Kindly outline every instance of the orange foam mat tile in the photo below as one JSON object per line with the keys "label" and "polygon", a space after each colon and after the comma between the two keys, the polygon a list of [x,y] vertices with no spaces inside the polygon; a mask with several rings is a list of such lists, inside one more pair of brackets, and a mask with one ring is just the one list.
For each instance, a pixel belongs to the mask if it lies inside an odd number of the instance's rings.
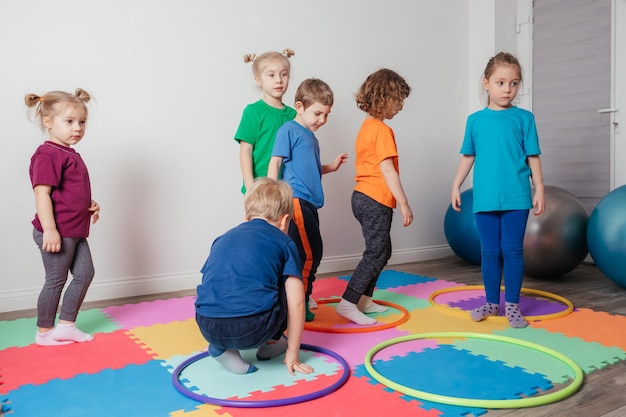
{"label": "orange foam mat tile", "polygon": [[410,313],[410,319],[406,322],[398,326],[398,330],[408,331],[412,333],[444,332],[453,331],[475,332],[482,333],[489,333],[509,327],[507,322],[502,321],[486,320],[479,322],[472,321],[469,317],[465,318],[443,312],[431,307],[429,308],[412,310]]}
{"label": "orange foam mat tile", "polygon": [[555,320],[547,320],[532,322],[531,326],[535,328],[542,328],[551,332],[558,332],[570,337],[578,337],[586,341],[599,343],[606,346],[616,346],[626,351],[626,332],[622,329],[626,329],[626,316],[619,316],[584,308],[580,308],[568,315]]}

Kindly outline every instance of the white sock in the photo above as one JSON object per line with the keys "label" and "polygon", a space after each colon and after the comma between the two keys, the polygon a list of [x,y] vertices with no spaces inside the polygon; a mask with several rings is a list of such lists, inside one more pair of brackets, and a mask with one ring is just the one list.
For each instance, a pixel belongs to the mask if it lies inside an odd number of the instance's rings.
{"label": "white sock", "polygon": [[377,322],[375,319],[365,316],[358,308],[356,304],[350,302],[342,298],[336,308],[337,314],[357,324],[362,325],[371,325]]}
{"label": "white sock", "polygon": [[95,338],[91,335],[83,332],[77,328],[75,323],[58,323],[53,332],[53,338],[58,341],[63,341],[86,342],[91,341]]}
{"label": "white sock", "polygon": [[318,305],[315,300],[311,297],[309,297],[308,306],[309,306],[309,310],[317,309],[318,307]]}
{"label": "white sock", "polygon": [[359,310],[364,313],[380,313],[384,312],[388,310],[388,308],[379,304],[375,303],[372,298],[373,297],[362,295],[357,305]]}
{"label": "white sock", "polygon": [[54,339],[52,335],[53,335],[53,329],[44,332],[36,331],[35,343],[40,346],[52,346],[65,345],[70,344],[75,342],[70,340],[64,341],[59,341]]}

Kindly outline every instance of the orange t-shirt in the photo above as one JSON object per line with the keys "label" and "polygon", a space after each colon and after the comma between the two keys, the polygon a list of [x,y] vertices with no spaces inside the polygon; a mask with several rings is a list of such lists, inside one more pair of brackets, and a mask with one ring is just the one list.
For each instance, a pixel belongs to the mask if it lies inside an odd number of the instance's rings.
{"label": "orange t-shirt", "polygon": [[356,172],[355,180],[357,183],[354,189],[368,196],[378,202],[384,205],[392,208],[396,208],[396,201],[388,187],[380,169],[380,163],[388,158],[392,158],[395,169],[399,172],[397,149],[394,134],[392,129],[382,121],[374,118],[367,118],[363,123],[357,136],[355,147],[356,160],[355,164]]}

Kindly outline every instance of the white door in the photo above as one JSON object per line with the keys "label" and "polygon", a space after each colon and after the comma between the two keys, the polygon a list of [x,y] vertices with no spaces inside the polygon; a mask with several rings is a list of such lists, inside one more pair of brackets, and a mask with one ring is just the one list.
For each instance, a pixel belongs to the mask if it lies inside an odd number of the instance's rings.
{"label": "white door", "polygon": [[614,26],[614,42],[615,64],[614,68],[615,94],[615,98],[613,107],[617,110],[613,115],[613,123],[615,128],[613,145],[614,153],[613,163],[614,169],[614,181],[611,188],[616,188],[626,184],[626,113],[626,71],[626,0],[613,0],[614,16],[613,22]]}
{"label": "white door", "polygon": [[620,96],[617,90],[624,77],[624,66],[619,70],[619,59],[624,59],[623,26],[618,28],[617,23],[626,21],[618,15],[626,10],[626,0],[534,0],[532,8],[533,21],[532,28],[532,109],[535,114],[541,142],[545,184],[563,188],[575,194],[585,205],[589,211],[613,188],[626,182],[626,145],[620,124]]}

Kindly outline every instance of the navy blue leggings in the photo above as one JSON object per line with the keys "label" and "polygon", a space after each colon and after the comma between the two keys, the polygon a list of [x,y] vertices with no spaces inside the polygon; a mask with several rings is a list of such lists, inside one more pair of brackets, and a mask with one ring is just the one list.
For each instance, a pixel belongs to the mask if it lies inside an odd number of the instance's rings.
{"label": "navy blue leggings", "polygon": [[528,216],[528,210],[512,210],[508,211],[480,212],[475,214],[476,225],[481,244],[481,267],[487,302],[499,304],[500,298],[500,290],[502,274],[504,274],[505,292],[505,302],[518,303],[524,274],[523,242]]}
{"label": "navy blue leggings", "polygon": [[317,208],[309,202],[300,198],[294,198],[294,212],[293,217],[289,225],[288,236],[293,240],[297,247],[303,265],[302,274],[303,281],[305,288],[305,301],[308,302],[312,292],[313,283],[316,278],[316,274],[323,255],[323,243],[321,235],[319,217]]}

